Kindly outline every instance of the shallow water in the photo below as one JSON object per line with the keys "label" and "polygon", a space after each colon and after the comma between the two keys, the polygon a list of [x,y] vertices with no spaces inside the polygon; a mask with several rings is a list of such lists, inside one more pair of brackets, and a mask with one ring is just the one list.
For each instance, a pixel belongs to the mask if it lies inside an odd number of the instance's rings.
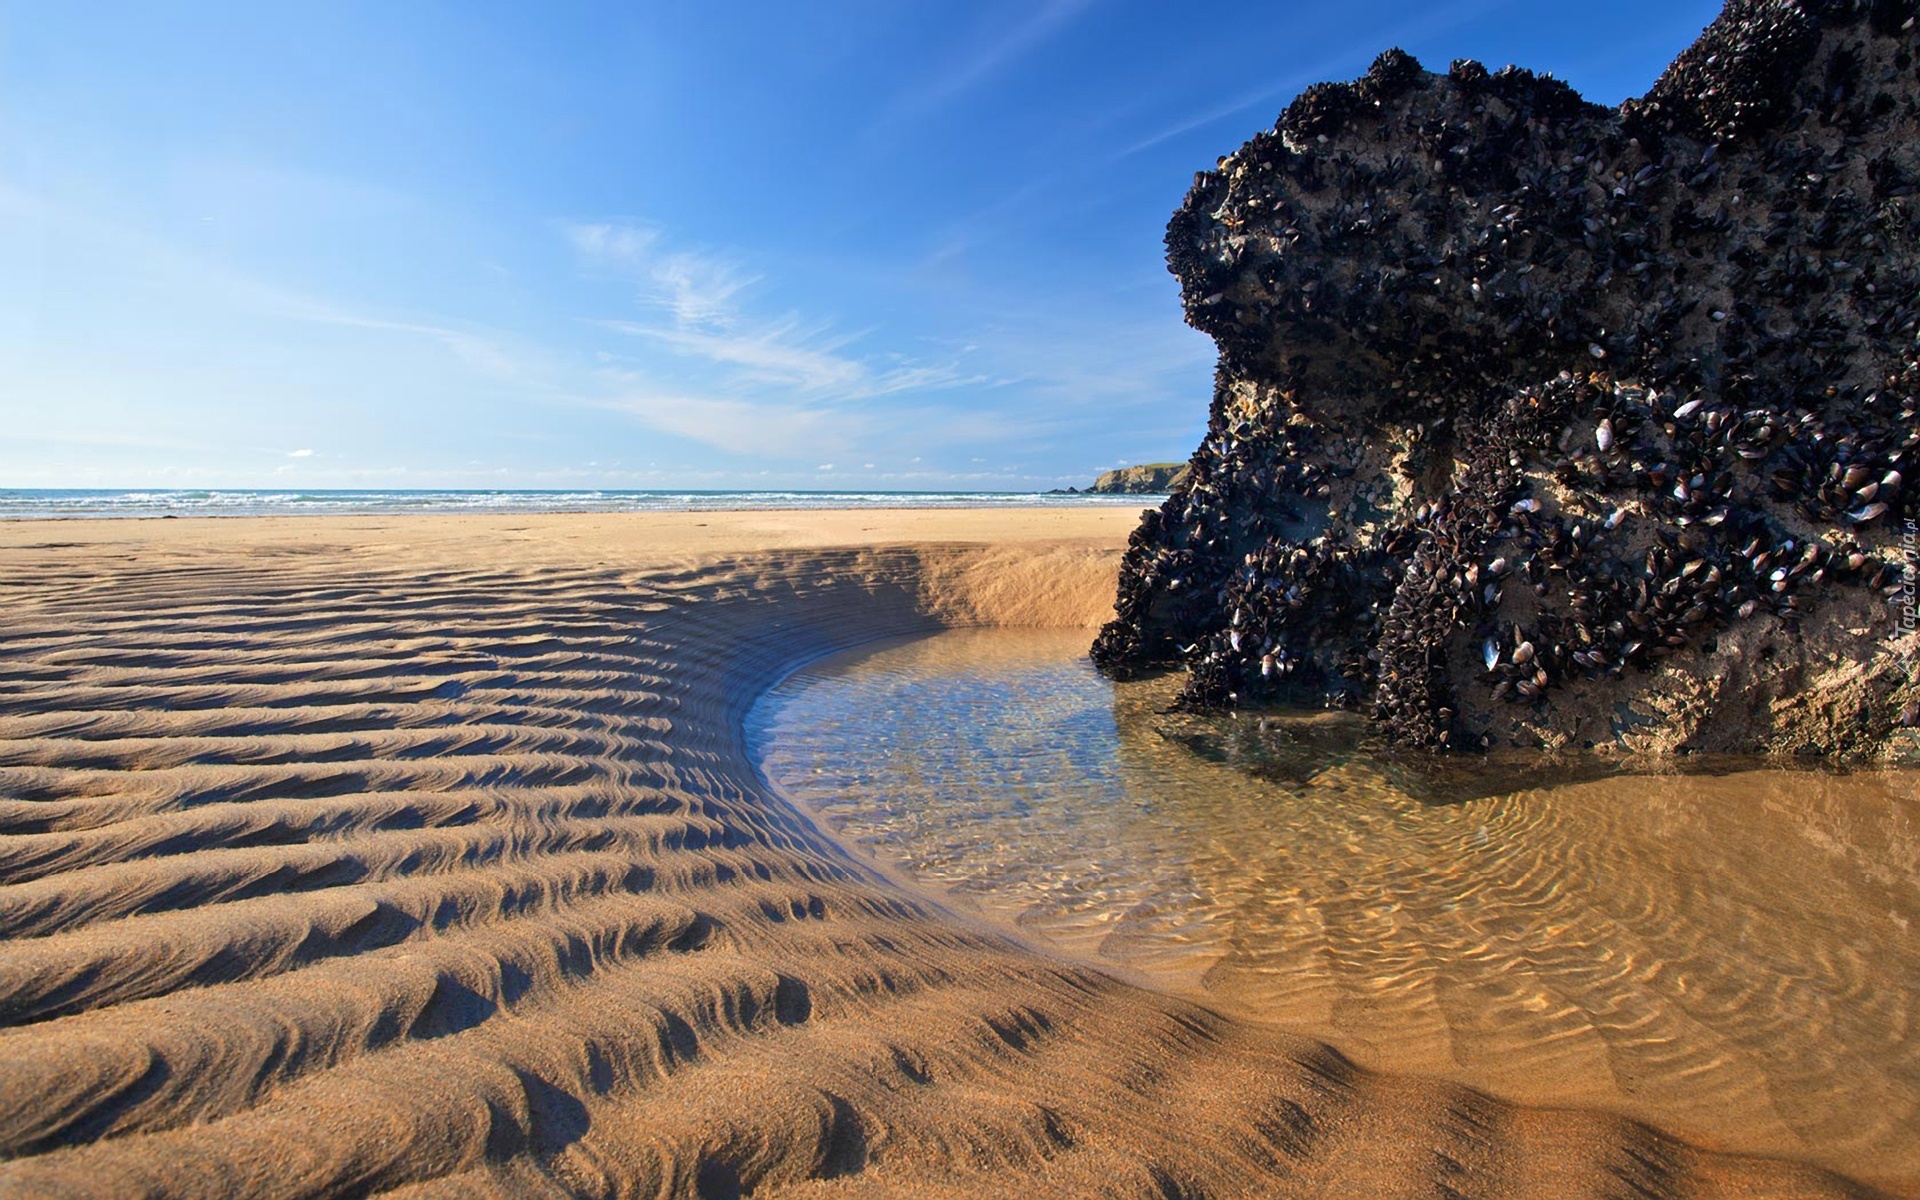
{"label": "shallow water", "polygon": [[1173,682],[1109,683],[1089,667],[1083,632],[955,632],[838,655],[792,675],[755,707],[748,729],[770,783],[871,855],[1076,954],[1110,962],[1242,1014],[1326,1038],[1366,1064],[1451,1078],[1524,1102],[1599,1106],[1641,1117],[1707,1145],[1808,1159],[1885,1186],[1920,1187],[1920,933],[1920,772],[1833,774],[1721,762],[1714,773],[1617,775],[1503,786],[1485,773],[1432,780],[1370,750],[1348,717],[1203,719],[1162,715]]}

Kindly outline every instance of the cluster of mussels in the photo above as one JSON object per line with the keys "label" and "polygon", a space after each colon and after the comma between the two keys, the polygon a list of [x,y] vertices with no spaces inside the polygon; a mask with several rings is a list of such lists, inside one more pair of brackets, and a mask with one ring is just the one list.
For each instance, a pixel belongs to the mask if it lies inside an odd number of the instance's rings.
{"label": "cluster of mussels", "polygon": [[1181,704],[1200,709],[1287,698],[1365,708],[1399,741],[1436,748],[1490,743],[1502,705],[1545,710],[1550,694],[1657,668],[1708,671],[1722,631],[1741,621],[1769,621],[1788,640],[1836,587],[1903,591],[1898,531],[1914,521],[1920,438],[1920,56],[1912,0],[1735,0],[1644,99],[1606,110],[1546,77],[1458,62],[1442,77],[1391,51],[1359,82],[1309,88],[1275,125],[1198,180],[1168,229],[1169,265],[1181,281],[1189,317],[1222,351],[1207,439],[1193,456],[1190,480],[1130,539],[1115,616],[1093,647],[1096,662],[1113,674],[1178,660],[1190,671]]}

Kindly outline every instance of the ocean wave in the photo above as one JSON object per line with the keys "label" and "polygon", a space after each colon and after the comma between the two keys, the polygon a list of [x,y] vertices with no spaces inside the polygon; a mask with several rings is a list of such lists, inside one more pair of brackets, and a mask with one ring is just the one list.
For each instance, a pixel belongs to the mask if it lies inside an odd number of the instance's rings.
{"label": "ocean wave", "polygon": [[112,489],[0,489],[0,519],[381,514],[462,511],[511,512],[585,512],[948,507],[1142,506],[1158,502],[1156,496],[1067,493],[936,491],[840,491],[572,490],[566,491],[475,489],[411,490]]}

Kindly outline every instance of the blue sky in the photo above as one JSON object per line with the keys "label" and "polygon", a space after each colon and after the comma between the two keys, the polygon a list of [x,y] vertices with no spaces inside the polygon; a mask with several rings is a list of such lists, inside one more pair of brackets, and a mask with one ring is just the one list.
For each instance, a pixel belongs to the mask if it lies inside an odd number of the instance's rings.
{"label": "blue sky", "polygon": [[1718,10],[1711,0],[1167,3],[1031,0],[1022,3],[34,4],[0,2],[0,486],[1044,488],[1082,482],[1114,464],[1186,457],[1205,423],[1212,346],[1183,325],[1160,234],[1194,174],[1265,126],[1305,84],[1356,75],[1394,43],[1439,71],[1455,56],[1550,71],[1603,103],[1639,93]]}

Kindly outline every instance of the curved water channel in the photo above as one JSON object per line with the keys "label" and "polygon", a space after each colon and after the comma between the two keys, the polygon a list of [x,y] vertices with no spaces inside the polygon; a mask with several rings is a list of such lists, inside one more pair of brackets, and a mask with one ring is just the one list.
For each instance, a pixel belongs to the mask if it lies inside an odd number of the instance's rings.
{"label": "curved water channel", "polygon": [[752,710],[747,732],[769,783],[862,852],[1063,951],[1128,970],[1232,1012],[1324,1038],[1367,1065],[1455,1079],[1522,1102],[1600,1107],[1637,1116],[1711,1146],[1811,1160],[1883,1186],[1920,1189],[1920,773],[1882,771],[1836,774],[1724,762],[1712,773],[1520,778],[1498,764],[1437,780],[1369,750],[1349,717],[1192,718],[1163,713],[1173,682],[1110,683],[1089,667],[1083,631],[959,631],[862,648],[812,664],[782,682]]}

